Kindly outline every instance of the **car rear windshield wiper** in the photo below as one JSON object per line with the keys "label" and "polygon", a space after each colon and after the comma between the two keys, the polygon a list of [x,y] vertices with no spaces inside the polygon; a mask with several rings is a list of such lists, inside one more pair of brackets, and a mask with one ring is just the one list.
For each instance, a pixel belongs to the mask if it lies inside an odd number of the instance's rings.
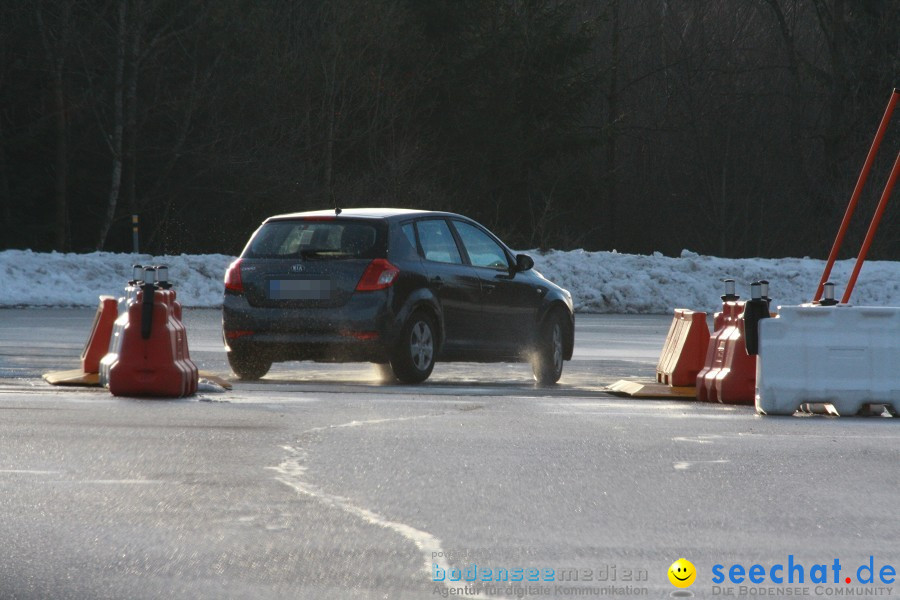
{"label": "car rear windshield wiper", "polygon": [[316,258],[329,255],[334,253],[334,250],[324,249],[313,249],[302,249],[297,253],[303,258]]}
{"label": "car rear windshield wiper", "polygon": [[301,257],[306,259],[313,258],[326,258],[324,257],[335,259],[350,258],[356,256],[337,249],[303,249],[298,252]]}

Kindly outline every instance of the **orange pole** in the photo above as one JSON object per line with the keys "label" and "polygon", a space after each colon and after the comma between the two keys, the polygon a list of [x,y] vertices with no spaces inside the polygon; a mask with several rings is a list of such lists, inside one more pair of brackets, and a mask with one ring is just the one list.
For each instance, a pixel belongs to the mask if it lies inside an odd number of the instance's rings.
{"label": "orange pole", "polygon": [[830,254],[827,260],[826,266],[812,302],[818,302],[822,295],[825,283],[828,279],[842,244],[852,216],[856,208],[861,193],[870,171],[881,142],[885,134],[892,113],[900,95],[900,90],[894,89],[868,154],[844,216]]}
{"label": "orange pole", "polygon": [[845,304],[849,302],[850,297],[863,263],[873,240],[879,224],[886,207],[895,183],[900,172],[900,153],[898,153],[889,178],[881,197],[874,216],[861,249],[841,302]]}

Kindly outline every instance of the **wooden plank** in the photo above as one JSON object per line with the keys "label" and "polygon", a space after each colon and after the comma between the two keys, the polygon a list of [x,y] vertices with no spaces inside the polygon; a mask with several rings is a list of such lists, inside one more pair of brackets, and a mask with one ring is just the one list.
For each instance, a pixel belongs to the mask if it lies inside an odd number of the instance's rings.
{"label": "wooden plank", "polygon": [[99,386],[99,373],[86,373],[79,369],[73,370],[45,373],[42,378],[52,385],[94,387]]}
{"label": "wooden plank", "polygon": [[[43,379],[52,385],[65,386],[99,387],[99,374],[95,373],[85,373],[79,369],[74,370],[60,371],[47,373],[43,375]],[[204,371],[199,371],[199,378],[206,379],[222,387],[227,390],[231,390],[233,386],[229,381],[210,372]]]}
{"label": "wooden plank", "polygon": [[696,387],[675,387],[653,381],[636,381],[620,380],[606,388],[608,392],[618,395],[628,396],[635,398],[671,398],[692,399],[696,398]]}

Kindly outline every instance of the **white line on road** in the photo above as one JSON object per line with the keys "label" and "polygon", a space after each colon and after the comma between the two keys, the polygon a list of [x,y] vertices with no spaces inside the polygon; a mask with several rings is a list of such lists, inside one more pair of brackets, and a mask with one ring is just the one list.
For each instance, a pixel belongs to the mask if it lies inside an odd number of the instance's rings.
{"label": "white line on road", "polygon": [[344,428],[359,427],[365,425],[379,424],[389,422],[400,422],[421,419],[430,417],[435,415],[416,415],[416,416],[376,419],[361,421],[356,420],[349,422],[340,424],[317,427],[303,431],[300,435],[310,433],[330,430]]}
{"label": "white line on road", "polygon": [[[281,446],[289,454],[282,463],[276,467],[267,467],[280,475],[276,479],[300,493],[311,497],[328,506],[336,508],[359,518],[368,523],[391,530],[414,544],[423,558],[423,569],[431,578],[432,556],[445,556],[440,539],[429,533],[400,522],[390,520],[370,510],[353,504],[351,500],[345,497],[327,493],[305,479],[306,468],[304,464],[307,457],[306,452],[301,448],[290,446]],[[356,420],[339,424],[312,428],[304,431],[301,435],[345,428],[351,428],[393,422],[409,421],[437,416],[433,414],[393,418],[374,419],[361,421]],[[449,587],[449,583],[443,582],[444,586]]]}
{"label": "white line on road", "polygon": [[692,467],[696,465],[709,464],[723,464],[728,463],[731,461],[726,459],[719,460],[707,460],[687,461],[677,462],[673,464],[674,470],[688,470]]}
{"label": "white line on road", "polygon": [[0,473],[5,474],[14,474],[37,475],[46,475],[57,474],[61,471],[47,470],[27,470],[9,469],[4,470],[0,470]]}
{"label": "white line on road", "polygon": [[122,479],[118,480],[114,479],[108,480],[95,480],[75,481],[74,483],[107,485],[126,484],[169,484],[176,483],[178,482],[173,482],[161,480],[135,479]]}
{"label": "white line on road", "polygon": [[703,444],[710,444],[715,443],[711,440],[717,439],[723,437],[715,434],[707,434],[705,435],[700,435],[693,437],[684,437],[680,436],[672,438],[672,441],[681,442],[685,442]]}
{"label": "white line on road", "polygon": [[[125,484],[129,485],[166,484],[178,483],[163,480],[145,479],[111,479],[77,480],[79,479],[65,480],[56,479],[45,483],[68,483],[81,485],[85,484],[104,485],[112,485]],[[49,470],[2,469],[0,474],[21,475],[35,475],[37,476],[58,475],[64,471]]]}
{"label": "white line on road", "polygon": [[[399,522],[390,520],[372,511],[353,504],[348,498],[327,493],[304,479],[306,468],[303,464],[307,454],[302,449],[290,446],[282,446],[288,455],[282,463],[276,467],[267,467],[280,475],[276,479],[301,494],[309,496],[328,506],[336,508],[359,518],[368,523],[391,530],[415,544],[423,558],[423,569],[431,577],[431,556],[444,556],[440,540],[429,533]],[[366,422],[355,421],[341,425],[314,429],[310,431],[341,427],[353,427],[368,423],[411,419],[383,419]]]}

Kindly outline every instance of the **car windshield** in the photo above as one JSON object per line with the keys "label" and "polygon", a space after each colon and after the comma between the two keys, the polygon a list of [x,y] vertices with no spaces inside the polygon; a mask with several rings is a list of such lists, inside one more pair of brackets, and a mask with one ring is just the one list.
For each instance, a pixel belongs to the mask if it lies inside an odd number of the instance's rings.
{"label": "car windshield", "polygon": [[291,220],[266,223],[254,237],[242,256],[248,258],[373,258],[377,253],[378,230],[374,224],[361,221],[337,220]]}

